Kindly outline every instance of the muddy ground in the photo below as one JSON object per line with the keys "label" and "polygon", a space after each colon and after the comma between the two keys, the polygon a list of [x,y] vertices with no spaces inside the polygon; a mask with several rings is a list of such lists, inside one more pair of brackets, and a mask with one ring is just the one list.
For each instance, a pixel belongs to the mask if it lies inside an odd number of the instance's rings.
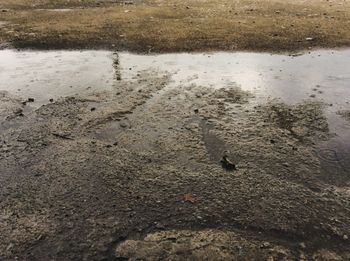
{"label": "muddy ground", "polygon": [[276,52],[289,51],[319,47],[329,47],[350,46],[350,2],[339,0],[332,1],[320,0],[305,1],[301,0],[286,1],[282,0],[267,1],[237,0],[222,1],[214,0],[203,1],[189,0],[173,0],[169,1],[153,0],[72,0],[68,1],[60,0],[2,0],[0,4],[0,43],[10,43],[16,47],[50,49],[73,48],[102,48],[143,52],[205,51],[210,50],[264,50]]}
{"label": "muddy ground", "polygon": [[[0,260],[350,260],[350,175],[336,176],[324,171],[315,146],[333,136],[324,113],[328,105],[312,99],[291,106],[274,100],[267,103],[257,103],[252,94],[232,85],[220,89],[194,85],[185,87],[172,85],[170,75],[145,70],[130,81],[116,79],[115,89],[88,95],[83,94],[49,101],[38,108],[29,100],[0,91]],[[219,50],[245,50],[294,51],[312,47],[348,46],[350,42],[350,3],[346,1],[225,1],[134,1],[85,1],[7,0],[0,3],[0,40],[2,44],[28,48],[103,48],[144,52]],[[347,119],[349,111],[340,111]]]}
{"label": "muddy ground", "polygon": [[[131,82],[121,82],[114,91],[82,97],[68,97],[37,108],[5,93],[1,94],[1,152],[0,156],[1,184],[0,252],[3,260],[161,260],[296,260],[349,260],[350,210],[349,179],[340,184],[320,174],[321,165],[313,150],[313,144],[329,138],[327,121],[323,114],[324,104],[309,101],[293,106],[276,102],[260,105],[251,104],[252,95],[234,87],[216,89],[194,86],[172,89],[167,75],[160,76],[151,72],[144,72]],[[224,154],[236,166],[236,170],[226,170],[220,162]]]}

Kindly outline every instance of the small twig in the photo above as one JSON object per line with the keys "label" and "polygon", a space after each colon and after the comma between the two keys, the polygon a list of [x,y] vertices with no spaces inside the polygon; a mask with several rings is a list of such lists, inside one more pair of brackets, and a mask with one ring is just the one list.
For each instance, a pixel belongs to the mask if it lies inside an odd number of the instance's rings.
{"label": "small twig", "polygon": [[56,137],[68,140],[73,140],[73,138],[69,137],[69,134],[62,134],[56,133],[52,133],[52,135],[54,135]]}

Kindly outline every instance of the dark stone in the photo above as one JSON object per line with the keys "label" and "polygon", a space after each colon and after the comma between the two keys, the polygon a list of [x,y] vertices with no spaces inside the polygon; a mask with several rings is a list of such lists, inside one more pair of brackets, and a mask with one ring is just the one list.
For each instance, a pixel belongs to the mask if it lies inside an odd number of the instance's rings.
{"label": "dark stone", "polygon": [[236,170],[236,165],[230,161],[226,155],[224,156],[223,157],[220,162],[223,168],[227,170],[227,171],[231,171]]}

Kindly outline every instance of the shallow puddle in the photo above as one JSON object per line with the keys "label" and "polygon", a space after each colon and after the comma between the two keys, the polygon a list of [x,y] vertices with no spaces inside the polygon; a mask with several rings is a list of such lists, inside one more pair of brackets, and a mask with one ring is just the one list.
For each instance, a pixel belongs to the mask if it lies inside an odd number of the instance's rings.
{"label": "shallow puddle", "polygon": [[107,51],[49,51],[45,52],[4,50],[0,50],[0,89],[26,99],[30,97],[35,99],[34,106],[39,106],[62,96],[83,95],[98,91],[111,90],[126,81],[138,81],[140,72],[149,71],[171,75],[171,83],[172,87],[193,85],[210,86],[217,88],[228,86],[237,86],[254,94],[258,102],[264,102],[276,98],[289,104],[301,102],[306,99],[322,101],[330,106],[325,107],[331,130],[338,135],[326,143],[321,144],[317,152],[324,164],[324,169],[330,168],[327,172],[331,171],[340,176],[349,175],[350,161],[350,122],[342,118],[336,112],[350,109],[350,49],[333,51],[329,50],[316,51],[299,56],[275,55],[264,53],[215,53],[144,55],[139,55],[127,53],[115,53]]}
{"label": "shallow puddle", "polygon": [[224,53],[202,54],[170,54],[154,56],[137,56],[130,54],[121,54],[122,75],[127,76],[131,74],[127,69],[131,67],[134,71],[152,69],[167,71],[173,74],[173,80],[178,84],[193,84],[217,87],[223,87],[230,84],[237,85],[245,90],[251,91],[260,96],[265,97],[279,98],[288,103],[294,103],[306,98],[317,98],[333,104],[346,105],[350,103],[350,95],[344,98],[343,94],[349,93],[350,71],[349,67],[350,55],[350,50],[342,51],[319,51],[297,57],[281,55],[274,55],[263,53]]}
{"label": "shallow puddle", "polygon": [[194,84],[218,88],[233,85],[254,93],[257,97],[272,98],[278,98],[287,103],[295,103],[305,99],[317,99],[333,105],[338,109],[349,107],[350,99],[349,91],[350,77],[350,50],[330,51],[326,50],[318,51],[296,57],[283,55],[274,55],[263,53],[230,53],[188,54],[138,55],[127,53],[114,53],[107,51],[53,51],[41,52],[27,51],[17,52],[13,50],[0,50],[0,89],[22,96],[32,96],[43,103],[48,96],[65,96],[93,90],[110,90],[115,82],[120,79],[125,80],[134,80],[139,72],[147,70],[170,74],[174,85],[189,85]]}
{"label": "shallow puddle", "polygon": [[35,99],[35,103],[37,106],[48,103],[49,99],[56,99],[62,96],[68,96],[78,94],[85,94],[95,91],[111,90],[115,73],[112,64],[112,56],[111,52],[95,51],[82,52],[78,51],[33,52],[18,52],[11,50],[2,50],[0,53],[0,90],[3,90],[26,99],[30,97]]}

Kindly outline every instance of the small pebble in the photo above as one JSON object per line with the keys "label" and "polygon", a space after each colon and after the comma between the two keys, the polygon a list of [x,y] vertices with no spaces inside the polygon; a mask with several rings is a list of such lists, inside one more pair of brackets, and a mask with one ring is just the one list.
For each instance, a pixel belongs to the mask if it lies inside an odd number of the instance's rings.
{"label": "small pebble", "polygon": [[259,247],[262,248],[269,248],[270,247],[270,243],[269,242],[265,242]]}

